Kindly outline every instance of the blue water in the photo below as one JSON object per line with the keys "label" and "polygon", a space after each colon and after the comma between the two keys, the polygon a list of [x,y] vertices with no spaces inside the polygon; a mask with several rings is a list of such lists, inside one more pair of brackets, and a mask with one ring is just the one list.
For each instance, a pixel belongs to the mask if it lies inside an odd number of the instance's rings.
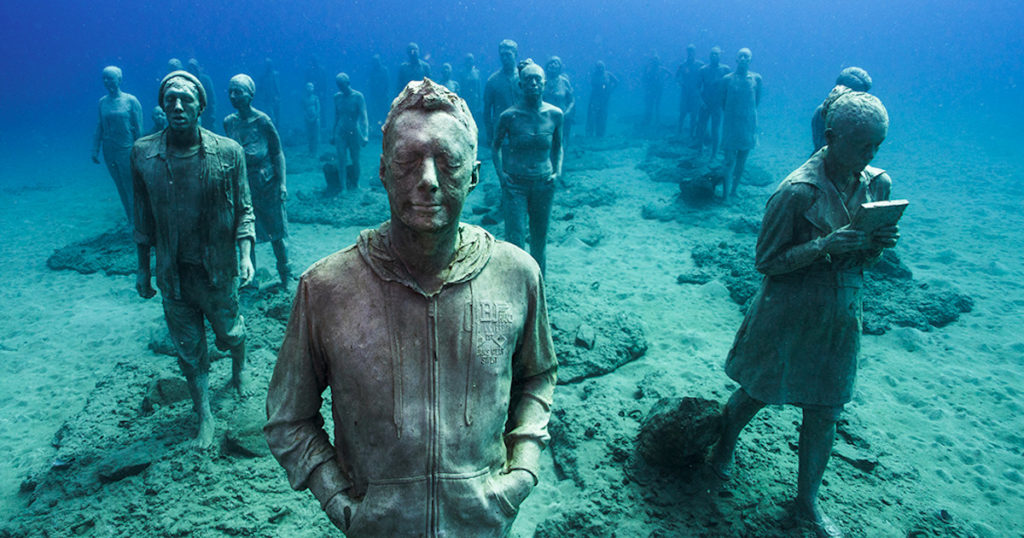
{"label": "blue water", "polygon": [[[443,61],[452,63],[458,76],[464,54],[474,53],[483,77],[498,69],[497,43],[507,37],[519,42],[519,57],[541,61],[558,54],[575,84],[581,115],[586,109],[589,69],[599,59],[622,81],[612,100],[611,136],[627,136],[642,111],[640,76],[646,57],[655,52],[671,72],[683,60],[686,44],[694,43],[702,62],[713,45],[723,48],[722,62],[732,66],[739,47],[753,50],[752,69],[764,77],[764,95],[759,111],[761,144],[750,162],[791,170],[810,152],[809,118],[844,66],[867,68],[891,118],[890,135],[875,163],[891,171],[900,197],[918,195],[901,248],[919,276],[948,279],[979,298],[979,313],[967,323],[935,369],[960,380],[950,366],[978,358],[962,352],[963,332],[971,332],[986,360],[1005,355],[1007,364],[979,366],[983,394],[992,378],[1019,376],[1021,342],[1006,335],[1021,313],[1019,229],[990,230],[1004,256],[995,260],[976,234],[957,244],[940,243],[947,215],[932,210],[955,196],[974,196],[978,191],[965,181],[987,182],[987,202],[1004,196],[1000,182],[1021,183],[1024,111],[1024,3],[1016,0],[823,2],[819,0],[685,2],[678,0],[502,0],[490,3],[344,0],[163,2],[3,0],[0,11],[0,189],[11,187],[9,199],[17,201],[20,185],[71,188],[86,184],[69,222],[21,208],[0,208],[0,236],[35,235],[31,249],[0,244],[1,264],[19,256],[17,269],[0,272],[9,279],[24,278],[24,290],[0,293],[0,311],[29,312],[31,324],[92,323],[127,328],[97,350],[117,348],[121,339],[146,342],[145,326],[131,316],[160,318],[159,306],[152,301],[140,307],[128,276],[120,285],[121,295],[91,296],[88,285],[109,277],[50,272],[41,265],[53,249],[109,229],[122,215],[105,167],[89,162],[98,99],[105,94],[99,71],[108,64],[124,69],[123,90],[140,98],[147,123],[168,58],[197,58],[216,84],[219,117],[231,112],[226,93],[228,78],[241,71],[258,78],[268,57],[280,73],[283,133],[300,130],[304,72],[313,57],[331,77],[340,70],[350,73],[354,89],[365,90],[372,54],[381,54],[394,80],[408,42],[415,41],[437,74]],[[18,480],[46,463],[53,427],[38,436],[28,428],[24,469],[3,469],[0,500],[12,502]],[[33,409],[24,421],[44,421],[76,412],[84,400],[61,400],[62,387],[47,385],[48,371],[32,372],[26,366],[25,385],[64,409]],[[1002,450],[1020,438],[1012,431],[988,464],[994,476],[1017,476],[1003,481],[1004,488],[1019,487],[1019,451]],[[955,215],[958,227],[998,222],[1000,210],[1020,221],[1020,186],[1014,187],[1001,205],[971,224],[969,215]],[[661,122],[667,132],[677,113],[677,87],[670,82],[663,97]],[[49,288],[53,280],[80,282],[83,291],[70,297],[52,297],[37,290]],[[986,422],[984,431],[963,435],[988,452],[1002,428]],[[46,342],[22,347],[47,351],[76,345],[32,326],[26,333],[47,333]],[[713,335],[694,336],[727,346],[736,322]],[[9,413],[14,396],[0,392],[0,414]],[[985,515],[985,521],[997,523],[1000,511],[1020,511],[1004,505]],[[94,349],[72,349],[79,360],[93,360]],[[1015,416],[1009,426],[1019,426],[1021,414],[1004,410],[993,418]],[[943,466],[968,473],[967,460],[961,459]],[[75,383],[89,387],[97,380],[85,371]],[[781,157],[762,148],[801,148]],[[19,327],[3,327],[5,336],[24,338]],[[1000,333],[999,344],[983,347],[989,333]],[[299,258],[314,249],[296,240]],[[319,186],[320,178],[304,177],[296,183]],[[25,198],[42,199],[48,190],[29,191]],[[334,112],[329,100],[323,103],[327,118]],[[98,206],[94,222],[85,206]],[[984,506],[980,497],[964,504]],[[355,237],[338,239],[339,248]],[[920,466],[931,473],[932,460]],[[599,269],[612,276],[616,267]]]}
{"label": "blue water", "polygon": [[[685,44],[694,43],[702,60],[711,46],[722,46],[724,62],[730,64],[740,46],[754,50],[753,69],[764,76],[767,102],[785,102],[804,117],[825,94],[841,67],[858,64],[873,74],[876,92],[893,112],[894,125],[911,117],[929,116],[948,119],[974,136],[980,132],[1011,133],[1024,115],[1019,84],[1024,73],[1024,5],[1013,0],[990,0],[980,3],[869,0],[856,2],[748,2],[732,0],[703,3],[664,0],[608,2],[582,1],[416,2],[410,1],[176,2],[50,1],[1,3],[0,11],[0,64],[5,80],[0,99],[0,160],[38,154],[41,143],[86,152],[95,120],[95,102],[103,93],[99,70],[111,63],[124,68],[123,90],[138,96],[146,112],[156,104],[156,87],[169,57],[198,58],[216,83],[221,111],[227,115],[226,82],[236,72],[260,73],[264,57],[273,58],[280,73],[283,111],[298,126],[303,73],[312,56],[330,73],[349,71],[355,88],[365,87],[371,54],[380,53],[394,76],[408,41],[416,41],[436,70],[446,60],[458,68],[465,53],[474,53],[485,76],[497,68],[497,41],[507,37],[519,41],[521,58],[543,59],[557,53],[585,98],[587,72],[596,60],[602,59],[625,83],[612,105],[628,112],[646,54],[657,53],[671,70],[683,57]],[[668,90],[665,111],[675,108]],[[15,180],[5,173],[0,181]]]}

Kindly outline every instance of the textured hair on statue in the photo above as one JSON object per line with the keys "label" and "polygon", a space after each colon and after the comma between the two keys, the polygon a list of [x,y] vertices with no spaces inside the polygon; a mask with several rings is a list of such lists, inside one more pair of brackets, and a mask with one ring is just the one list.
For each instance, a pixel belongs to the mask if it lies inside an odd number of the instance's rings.
{"label": "textured hair on statue", "polygon": [[869,91],[872,87],[873,82],[869,74],[863,69],[859,67],[847,67],[841,71],[836,81],[836,85],[842,85],[851,88],[852,90],[865,92]]}
{"label": "textured hair on statue", "polygon": [[[838,94],[829,103],[827,99],[825,111],[826,128],[835,131],[846,131],[858,126],[871,125],[883,125],[888,126],[889,120],[887,112],[884,106],[878,98],[866,92],[853,91],[843,86],[838,86],[832,92]],[[838,91],[842,88],[846,91]]]}
{"label": "textured hair on statue", "polygon": [[411,110],[440,111],[449,113],[465,127],[470,134],[469,138],[475,152],[477,143],[478,129],[465,101],[442,85],[436,83],[425,77],[422,81],[412,81],[408,83],[399,96],[395,98],[382,128],[384,143],[384,148],[388,147],[389,135],[397,118],[403,113]]}
{"label": "textured hair on statue", "polygon": [[524,69],[531,65],[537,65],[531,58],[527,58],[517,63],[517,72],[521,78]]}

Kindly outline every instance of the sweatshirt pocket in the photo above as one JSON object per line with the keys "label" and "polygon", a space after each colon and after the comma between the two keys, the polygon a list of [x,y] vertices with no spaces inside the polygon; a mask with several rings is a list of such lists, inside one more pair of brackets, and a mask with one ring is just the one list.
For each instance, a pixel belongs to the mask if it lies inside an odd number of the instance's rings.
{"label": "sweatshirt pocket", "polygon": [[515,518],[517,510],[498,490],[492,479],[493,474],[490,469],[485,469],[468,476],[464,475],[458,477],[442,478],[440,482],[441,504],[441,525],[456,536],[506,536]]}
{"label": "sweatshirt pocket", "polygon": [[428,491],[426,479],[421,477],[416,478],[369,482],[365,496],[355,511],[345,535],[350,536],[412,536],[421,535],[426,531],[428,503]]}

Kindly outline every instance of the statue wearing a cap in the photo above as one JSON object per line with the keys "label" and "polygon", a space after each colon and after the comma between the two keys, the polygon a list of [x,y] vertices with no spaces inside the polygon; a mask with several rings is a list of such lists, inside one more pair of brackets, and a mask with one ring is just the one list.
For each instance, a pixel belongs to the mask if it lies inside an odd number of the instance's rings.
{"label": "statue wearing a cap", "polygon": [[155,247],[156,283],[162,295],[165,319],[200,422],[194,445],[203,449],[213,444],[214,428],[208,385],[210,367],[204,318],[210,323],[219,349],[229,351],[232,358],[231,386],[241,395],[245,393],[245,327],[238,308],[238,287],[253,278],[251,253],[255,237],[253,212],[246,175],[245,156],[240,144],[200,127],[199,119],[208,101],[203,86],[194,75],[180,70],[169,73],[160,83],[159,102],[167,117],[168,127],[136,141],[130,157],[134,189],[135,239],[138,249],[137,292],[145,299],[157,294],[151,284],[150,252]]}

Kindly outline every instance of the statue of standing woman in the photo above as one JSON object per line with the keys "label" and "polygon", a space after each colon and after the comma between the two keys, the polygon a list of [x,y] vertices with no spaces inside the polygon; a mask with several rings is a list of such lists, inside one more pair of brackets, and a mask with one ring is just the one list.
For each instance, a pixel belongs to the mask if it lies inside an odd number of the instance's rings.
{"label": "statue of standing woman", "polygon": [[[269,116],[251,106],[255,93],[255,84],[252,78],[240,73],[229,80],[229,99],[237,112],[226,117],[224,121],[225,133],[241,145],[245,153],[247,174],[255,219],[255,233],[257,243],[270,241],[277,261],[277,269],[282,285],[286,285],[290,276],[290,268],[288,261],[286,239],[288,235],[285,202],[287,197],[285,160],[279,135]],[[255,251],[252,258],[255,264]]]}
{"label": "statue of standing woman", "polygon": [[108,66],[102,70],[102,79],[108,93],[99,100],[99,117],[93,143],[92,160],[98,164],[101,148],[105,163],[117,189],[129,226],[133,221],[133,208],[134,202],[131,169],[131,150],[134,143],[142,134],[142,110],[139,101],[132,95],[120,90],[123,75],[121,69],[115,66]]}
{"label": "statue of standing woman", "polygon": [[756,144],[757,116],[756,110],[760,100],[762,88],[762,80],[760,75],[748,69],[753,55],[749,49],[743,48],[738,52],[736,70],[723,78],[722,85],[723,125],[721,145],[724,155],[723,180],[723,201],[727,202],[735,195],[750,152]]}

